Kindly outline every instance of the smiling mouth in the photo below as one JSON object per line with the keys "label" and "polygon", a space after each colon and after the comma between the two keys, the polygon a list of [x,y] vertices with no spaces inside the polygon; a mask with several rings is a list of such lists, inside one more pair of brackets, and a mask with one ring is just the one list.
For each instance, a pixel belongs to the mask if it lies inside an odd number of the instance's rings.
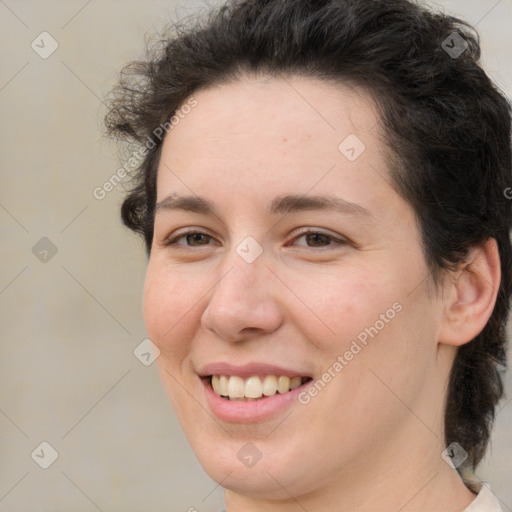
{"label": "smiling mouth", "polygon": [[252,401],[261,400],[277,394],[285,394],[311,381],[311,377],[295,377],[267,375],[262,379],[258,376],[252,376],[245,379],[239,376],[231,375],[212,375],[207,378],[209,384],[217,395],[224,399],[234,401]]}

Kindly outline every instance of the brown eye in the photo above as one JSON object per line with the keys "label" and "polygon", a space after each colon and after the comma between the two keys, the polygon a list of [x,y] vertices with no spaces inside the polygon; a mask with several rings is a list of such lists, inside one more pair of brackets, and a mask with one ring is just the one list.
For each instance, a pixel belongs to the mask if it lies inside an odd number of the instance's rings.
{"label": "brown eye", "polygon": [[344,239],[337,238],[332,235],[323,232],[315,231],[306,231],[299,235],[294,238],[291,245],[313,248],[322,248],[332,246],[340,246],[347,243]]}
{"label": "brown eye", "polygon": [[308,245],[314,247],[328,245],[332,242],[332,237],[322,233],[311,233],[306,235],[305,234]]}
{"label": "brown eye", "polygon": [[165,246],[176,246],[177,248],[198,247],[204,246],[211,245],[213,238],[212,236],[202,232],[196,231],[189,231],[187,232],[174,235],[176,236],[171,237],[165,241]]}
{"label": "brown eye", "polygon": [[201,233],[189,233],[189,234],[182,236],[186,239],[187,245],[193,246],[204,245],[208,245],[209,239],[212,238],[208,235]]}

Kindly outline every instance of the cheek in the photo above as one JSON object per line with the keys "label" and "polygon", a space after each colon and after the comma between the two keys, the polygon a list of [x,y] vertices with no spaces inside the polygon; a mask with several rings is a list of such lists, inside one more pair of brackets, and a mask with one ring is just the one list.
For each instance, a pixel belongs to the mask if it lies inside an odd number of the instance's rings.
{"label": "cheek", "polygon": [[[287,280],[293,283],[294,298],[290,296],[288,311],[294,311],[293,322],[300,326],[310,339],[315,340],[315,344],[320,347],[325,354],[337,354],[349,348],[351,342],[359,336],[361,340],[369,336],[367,329],[373,334],[376,322],[378,331],[384,331],[389,323],[396,317],[400,295],[396,289],[396,280],[391,282],[383,276],[390,273],[378,272],[373,269],[360,269],[356,270],[352,269],[339,269],[332,271],[319,273],[314,276],[309,272],[294,275]],[[384,321],[380,318],[384,314]]]}
{"label": "cheek", "polygon": [[378,379],[377,375],[400,390],[407,385],[413,394],[417,389],[413,390],[412,381],[422,382],[425,378],[425,370],[435,362],[434,344],[430,341],[435,338],[435,324],[427,313],[432,307],[420,291],[410,295],[410,282],[415,282],[416,276],[399,277],[398,270],[391,266],[384,268],[373,265],[355,270],[343,269],[335,273],[311,275],[300,277],[294,276],[294,292],[311,308],[310,312],[297,301],[287,311],[294,311],[293,321],[310,341],[322,352],[322,370],[326,379],[335,382],[328,393],[324,394],[327,401],[333,399],[332,407],[343,395],[350,403],[367,404],[397,400]]}
{"label": "cheek", "polygon": [[147,271],[144,289],[143,307],[146,329],[150,338],[158,347],[162,353],[170,355],[177,355],[185,352],[188,345],[187,340],[193,339],[194,331],[194,324],[196,320],[199,299],[201,295],[196,287],[192,286],[190,279],[177,278],[177,272],[167,271],[160,271],[157,267],[150,264]]}

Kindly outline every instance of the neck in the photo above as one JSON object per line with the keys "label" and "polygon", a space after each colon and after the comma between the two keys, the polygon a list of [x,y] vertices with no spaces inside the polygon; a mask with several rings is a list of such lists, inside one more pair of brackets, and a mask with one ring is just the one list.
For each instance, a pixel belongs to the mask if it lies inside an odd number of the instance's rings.
{"label": "neck", "polygon": [[362,455],[357,463],[308,494],[292,496],[283,489],[288,498],[273,500],[244,496],[229,490],[225,490],[226,512],[295,512],[299,510],[331,510],[337,512],[371,512],[378,511],[423,512],[435,510],[439,512],[462,512],[476,497],[464,484],[458,473],[441,458],[443,444],[432,432],[423,433],[431,442],[421,442],[391,446],[386,454],[381,451],[377,457],[370,451]]}

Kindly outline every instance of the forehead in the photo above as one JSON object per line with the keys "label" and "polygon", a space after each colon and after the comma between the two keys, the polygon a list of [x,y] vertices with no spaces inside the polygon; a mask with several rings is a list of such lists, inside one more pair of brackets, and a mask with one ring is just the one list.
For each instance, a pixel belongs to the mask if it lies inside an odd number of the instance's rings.
{"label": "forehead", "polygon": [[234,193],[247,194],[251,191],[283,193],[292,185],[300,192],[306,193],[313,186],[317,192],[331,190],[333,183],[350,185],[369,186],[365,181],[372,180],[380,187],[388,171],[380,138],[379,116],[373,101],[367,93],[343,84],[296,76],[291,77],[245,76],[238,80],[199,91],[193,95],[195,106],[173,127],[164,140],[158,176],[158,201],[173,191],[190,194],[228,190]]}

